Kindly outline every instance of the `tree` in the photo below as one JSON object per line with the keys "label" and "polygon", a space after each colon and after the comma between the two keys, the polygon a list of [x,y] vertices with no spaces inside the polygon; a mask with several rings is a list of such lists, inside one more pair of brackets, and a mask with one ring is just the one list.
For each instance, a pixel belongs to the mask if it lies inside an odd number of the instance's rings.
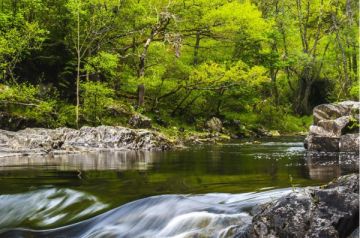
{"label": "tree", "polygon": [[118,2],[110,0],[108,1],[84,0],[70,0],[67,5],[68,8],[73,18],[74,27],[72,32],[69,37],[69,44],[74,46],[76,57],[76,123],[78,126],[79,122],[80,92],[80,85],[82,68],[83,64],[82,62],[84,58],[90,56],[100,50],[104,42],[108,42],[106,38],[111,32],[112,28],[112,21],[114,13],[113,9],[118,7]]}

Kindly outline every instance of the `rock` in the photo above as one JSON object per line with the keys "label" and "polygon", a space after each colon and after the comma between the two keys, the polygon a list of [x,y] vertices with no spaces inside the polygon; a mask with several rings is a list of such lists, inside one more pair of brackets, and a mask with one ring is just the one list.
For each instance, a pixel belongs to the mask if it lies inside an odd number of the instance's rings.
{"label": "rock", "polygon": [[280,135],[279,131],[275,130],[267,130],[263,128],[260,127],[258,128],[253,129],[253,130],[256,134],[257,137],[276,137],[280,136]]}
{"label": "rock", "polygon": [[356,101],[342,101],[344,102],[339,102],[338,104],[345,107],[350,108],[351,110],[355,109],[360,110],[360,102]]}
{"label": "rock", "polygon": [[27,129],[16,132],[4,131],[0,131],[0,154],[3,153],[48,153],[56,151],[71,152],[106,150],[170,150],[175,144],[163,136],[155,132],[143,129],[136,130],[123,127],[100,126],[98,127],[83,127],[78,130],[66,128],[48,129],[39,128]]}
{"label": "rock", "polygon": [[133,115],[129,120],[128,124],[134,128],[152,128],[152,126],[151,119],[145,116],[140,114],[135,114],[137,115]]}
{"label": "rock", "polygon": [[358,228],[354,230],[355,231],[351,233],[347,238],[359,238],[360,237],[359,233],[360,235],[359,226]]}
{"label": "rock", "polygon": [[312,125],[309,130],[309,135],[313,136],[328,137],[334,137],[333,133],[330,132],[324,129],[323,127]]}
{"label": "rock", "polygon": [[272,130],[268,133],[270,133],[271,137],[276,137],[280,136],[280,135],[279,131],[275,130]]}
{"label": "rock", "polygon": [[214,132],[221,132],[222,130],[223,125],[220,119],[215,117],[213,117],[205,123],[205,127],[211,131]]}
{"label": "rock", "polygon": [[270,131],[267,130],[261,127],[256,128],[252,129],[255,133],[257,137],[271,137],[271,135]]}
{"label": "rock", "polygon": [[359,175],[352,175],[341,177],[334,182],[323,187],[315,188],[307,188],[303,190],[293,192],[283,197],[276,201],[261,206],[257,211],[244,237],[264,238],[287,237],[301,238],[305,237],[314,238],[322,237],[331,238],[346,237],[352,234],[359,227],[359,187]]}
{"label": "rock", "polygon": [[349,115],[351,111],[351,109],[345,105],[339,104],[324,104],[317,106],[313,109],[314,123],[315,124],[322,120],[332,120],[340,117],[345,115]]}
{"label": "rock", "polygon": [[320,120],[317,124],[319,127],[324,129],[325,133],[329,133],[332,137],[340,137],[343,133],[344,129],[349,125],[350,121],[350,116],[344,116],[337,118],[334,120]]}
{"label": "rock", "polygon": [[334,152],[338,152],[339,150],[339,143],[340,139],[335,137],[309,136],[308,138],[307,136],[305,143],[305,147],[307,150],[314,151],[321,151]]}
{"label": "rock", "polygon": [[360,102],[347,101],[335,104],[325,104],[315,107],[313,111],[314,123],[310,128],[309,133],[304,143],[305,148],[311,151],[338,152],[359,152],[359,118]]}
{"label": "rock", "polygon": [[359,152],[360,140],[360,135],[358,134],[347,134],[340,137],[339,150],[341,152]]}

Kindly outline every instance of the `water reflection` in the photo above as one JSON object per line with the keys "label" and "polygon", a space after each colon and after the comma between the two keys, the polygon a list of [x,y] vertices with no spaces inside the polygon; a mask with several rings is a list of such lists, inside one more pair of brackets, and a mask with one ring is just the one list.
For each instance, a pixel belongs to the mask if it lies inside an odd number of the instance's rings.
{"label": "water reflection", "polygon": [[[68,189],[96,197],[103,204],[107,204],[109,209],[143,198],[157,195],[170,194],[196,194],[221,193],[238,194],[259,191],[265,188],[288,188],[292,186],[309,186],[320,185],[340,175],[358,171],[358,155],[352,155],[349,160],[348,154],[336,154],[306,153],[301,142],[303,138],[278,138],[277,141],[264,141],[258,144],[241,143],[237,142],[221,145],[206,145],[193,147],[178,151],[160,152],[144,152],[126,151],[55,155],[0,158],[0,196],[14,195],[27,196],[29,191],[41,190],[45,188]],[[28,219],[23,224],[27,227],[37,229],[44,229],[44,224]],[[64,210],[79,212],[77,201],[73,210],[72,206]],[[20,200],[13,200],[14,206],[25,206]],[[64,225],[68,224],[68,220],[59,220],[59,224]],[[30,193],[35,199],[36,204],[36,194]],[[17,226],[17,222],[10,222]]]}
{"label": "water reflection", "polygon": [[306,153],[305,157],[309,171],[309,177],[314,180],[323,181],[329,181],[344,174],[353,172],[357,172],[359,167],[359,155],[355,153]]}
{"label": "water reflection", "polygon": [[74,154],[52,155],[21,156],[0,158],[0,171],[6,170],[23,169],[34,167],[41,167],[44,169],[55,169],[61,171],[70,171],[77,170],[86,171],[93,170],[97,171],[110,170],[116,170],[120,171],[125,170],[147,170],[152,163],[160,157],[156,156],[156,152],[138,151],[117,151],[115,152],[108,152],[90,153]]}

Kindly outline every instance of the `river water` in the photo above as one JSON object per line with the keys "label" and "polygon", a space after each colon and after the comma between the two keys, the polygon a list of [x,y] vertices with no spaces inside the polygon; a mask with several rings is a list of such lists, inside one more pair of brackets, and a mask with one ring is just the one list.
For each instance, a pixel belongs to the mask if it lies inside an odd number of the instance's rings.
{"label": "river water", "polygon": [[251,220],[252,209],[256,205],[272,201],[285,194],[302,187],[324,184],[334,178],[357,170],[358,166],[337,153],[324,156],[306,154],[302,145],[303,138],[295,137],[281,137],[262,140],[255,144],[234,141],[220,145],[201,145],[187,148],[179,151],[163,152],[106,152],[90,154],[36,156],[0,158],[0,237],[229,237],[241,234]]}

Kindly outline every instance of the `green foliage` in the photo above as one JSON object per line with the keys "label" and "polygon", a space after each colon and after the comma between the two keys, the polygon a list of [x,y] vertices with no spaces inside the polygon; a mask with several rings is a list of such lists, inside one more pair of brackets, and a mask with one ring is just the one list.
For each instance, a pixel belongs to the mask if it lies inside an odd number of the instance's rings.
{"label": "green foliage", "polygon": [[119,61],[118,57],[114,54],[112,54],[105,52],[99,52],[98,55],[97,55],[93,57],[89,57],[86,61],[85,69],[88,73],[92,75],[96,74],[100,74],[105,78],[109,80],[111,80],[115,78],[118,74],[117,70],[118,68]]}
{"label": "green foliage", "polygon": [[360,95],[360,85],[358,84],[357,84],[353,86],[352,87],[350,90],[350,95],[353,100],[357,100],[358,102]]}
{"label": "green foliage", "polygon": [[95,125],[101,124],[104,116],[108,107],[113,103],[114,91],[105,84],[98,82],[86,82],[81,84],[82,111],[82,115],[85,121]]}
{"label": "green foliage", "polygon": [[[358,70],[358,7],[353,1],[305,0],[294,1],[264,0],[234,1],[212,0],[164,0],[124,1],[112,0],[23,0],[19,1],[3,0],[0,7],[0,82],[8,86],[2,88],[1,98],[2,102],[1,111],[33,118],[47,126],[75,126],[74,104],[76,100],[77,66],[81,83],[80,108],[81,124],[124,124],[137,104],[137,86],[142,83],[145,88],[145,104],[137,112],[160,116],[174,126],[200,130],[205,121],[213,115],[225,120],[237,120],[246,128],[263,127],[285,131],[304,131],[309,123],[309,117],[301,117],[297,115],[310,114],[313,106],[330,100],[335,101],[349,99],[358,100],[359,90],[357,74]],[[52,88],[48,92],[43,88]]]}
{"label": "green foliage", "polygon": [[2,72],[0,75],[0,80],[7,82],[16,83],[16,77],[14,73],[14,70],[18,63],[27,56],[29,55],[32,50],[35,50],[40,48],[43,41],[45,40],[46,32],[45,30],[41,29],[37,23],[33,23],[23,22],[23,24],[17,27],[6,27],[0,28],[0,72]]}
{"label": "green foliage", "polygon": [[58,114],[56,124],[55,126],[58,127],[64,126],[66,127],[75,128],[76,126],[75,117],[76,119],[75,110],[75,106],[73,105],[66,104],[60,103],[62,104],[58,105]]}
{"label": "green foliage", "polygon": [[46,96],[42,94],[39,86],[35,86],[26,84],[19,84],[11,87],[3,87],[0,91],[0,97],[1,109],[5,110],[9,113],[16,116],[23,117],[34,120],[36,124],[41,124],[48,127],[54,126],[55,122],[54,115],[54,109],[56,104],[56,100],[46,98]]}

